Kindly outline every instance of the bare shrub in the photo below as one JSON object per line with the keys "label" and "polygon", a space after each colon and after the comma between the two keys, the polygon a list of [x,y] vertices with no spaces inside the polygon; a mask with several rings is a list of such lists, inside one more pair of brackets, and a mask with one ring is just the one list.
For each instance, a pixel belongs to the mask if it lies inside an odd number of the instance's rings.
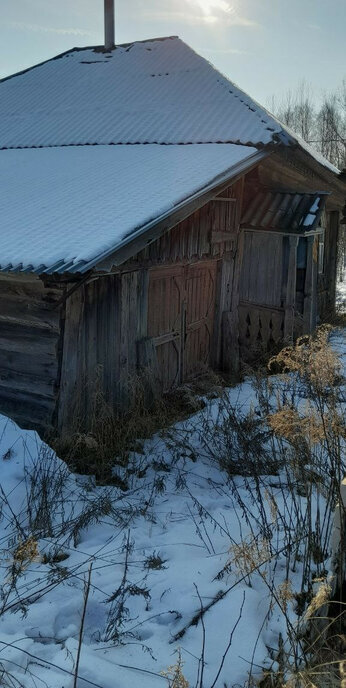
{"label": "bare shrub", "polygon": [[[218,463],[228,473],[228,494],[230,501],[241,512],[240,531],[246,528],[248,534],[241,537],[240,542],[231,541],[228,559],[215,579],[220,580],[235,574],[237,580],[252,585],[256,579],[267,591],[267,613],[263,625],[267,624],[276,608],[285,622],[285,635],[279,637],[277,648],[271,648],[270,653],[279,669],[266,672],[260,687],[312,688],[336,685],[335,679],[342,650],[341,591],[336,591],[327,577],[331,553],[331,532],[336,504],[340,502],[340,485],[345,472],[345,419],[343,411],[344,393],[341,360],[330,345],[331,327],[323,326],[314,335],[299,338],[294,346],[286,347],[269,361],[269,376],[262,370],[249,373],[256,398],[248,409],[240,399],[233,404],[225,391],[213,408],[201,413],[197,421],[198,429],[188,424],[170,439],[173,455],[193,458],[196,454]],[[214,553],[207,531],[206,522],[227,532],[227,524],[217,524],[195,498],[195,505],[199,518],[196,528],[209,553]],[[235,583],[195,614],[190,625],[195,624],[234,587]],[[344,572],[344,546],[340,547],[337,566]],[[250,668],[247,686],[256,685]],[[188,623],[174,638],[179,639],[185,633]],[[226,489],[218,487],[223,499],[227,496]],[[276,573],[283,568],[285,572],[284,580]],[[342,524],[341,540],[346,542]],[[339,522],[345,524],[345,513]]]}

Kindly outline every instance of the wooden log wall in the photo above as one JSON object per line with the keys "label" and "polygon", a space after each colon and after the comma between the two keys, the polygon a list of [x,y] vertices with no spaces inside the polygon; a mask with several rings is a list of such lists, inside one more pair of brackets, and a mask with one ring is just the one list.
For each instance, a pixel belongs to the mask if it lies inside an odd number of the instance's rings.
{"label": "wooden log wall", "polygon": [[62,295],[62,290],[58,285],[52,284],[45,286],[38,277],[27,275],[0,273],[0,412],[10,416],[22,427],[29,427],[42,431],[52,427],[59,373],[60,325],[60,308],[55,307]]}

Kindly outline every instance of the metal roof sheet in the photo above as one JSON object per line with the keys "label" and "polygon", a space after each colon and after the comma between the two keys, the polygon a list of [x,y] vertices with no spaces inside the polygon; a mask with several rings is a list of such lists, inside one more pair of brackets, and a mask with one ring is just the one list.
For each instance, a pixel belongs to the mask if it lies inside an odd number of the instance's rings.
{"label": "metal roof sheet", "polygon": [[101,48],[75,48],[52,59],[0,81],[0,148],[44,147],[49,146],[155,143],[168,144],[199,143],[235,143],[258,146],[280,141],[284,145],[297,145],[334,173],[340,172],[320,154],[177,37],[168,37],[137,42],[116,47],[106,54]]}
{"label": "metal roof sheet", "polygon": [[176,146],[149,145],[69,147],[1,151],[0,156],[0,269],[7,272],[63,273],[68,272],[84,272],[132,239],[135,233],[144,231],[150,223],[154,224],[165,215],[169,215],[182,204],[190,202],[191,197],[204,193],[206,188],[221,183],[220,177],[227,179],[250,166],[266,154],[254,148],[229,144],[215,144]]}
{"label": "metal roof sheet", "polygon": [[308,193],[302,193],[278,191],[270,191],[264,189],[256,192],[248,203],[241,219],[241,225],[245,228],[250,228],[266,230],[279,230],[285,232],[303,232],[315,230],[319,220],[325,204],[326,197],[329,195],[324,192]]}
{"label": "metal roof sheet", "polygon": [[177,37],[141,42],[117,47],[108,54],[92,48],[75,49],[55,58],[0,82],[0,148],[9,148],[95,144],[123,144],[152,143],[171,144],[194,143],[237,143],[253,145],[266,145],[282,132],[282,125],[264,109]]}

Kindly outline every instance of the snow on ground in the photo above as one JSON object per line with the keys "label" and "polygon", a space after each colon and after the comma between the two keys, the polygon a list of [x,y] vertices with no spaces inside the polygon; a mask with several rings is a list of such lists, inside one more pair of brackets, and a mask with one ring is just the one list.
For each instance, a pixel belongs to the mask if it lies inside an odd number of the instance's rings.
{"label": "snow on ground", "polygon": [[337,308],[342,312],[346,312],[346,271],[344,277],[343,281],[337,281],[336,296],[336,300]]}
{"label": "snow on ground", "polygon": [[[143,453],[130,457],[134,470],[127,492],[114,487],[97,487],[91,478],[74,475],[34,434],[20,430],[12,421],[0,416],[1,506],[0,535],[1,562],[0,671],[0,684],[10,686],[72,688],[83,610],[85,614],[77,687],[124,688],[130,685],[152,688],[169,685],[168,679],[160,674],[177,661],[177,648],[182,648],[183,672],[191,686],[239,688],[245,685],[250,669],[255,677],[261,675],[261,666],[269,666],[268,647],[277,648],[279,632],[286,636],[283,614],[273,602],[267,583],[274,579],[277,589],[287,579],[286,558],[265,564],[266,577],[248,575],[240,570],[241,557],[233,545],[256,537],[263,548],[261,561],[270,559],[262,529],[263,523],[273,527],[272,497],[280,514],[289,512],[289,493],[279,488],[277,476],[264,476],[259,489],[266,494],[261,506],[253,479],[235,475],[231,481],[204,452],[210,422],[218,423],[218,400],[211,400],[204,411],[173,427],[169,440],[158,435],[145,443]],[[229,399],[245,412],[254,406],[254,391],[248,381],[228,391]],[[299,591],[303,563],[289,566],[288,576],[293,590]],[[189,625],[197,612],[210,603],[210,608],[196,625]],[[334,342],[345,358],[346,339],[339,333]],[[203,682],[197,684],[203,643],[205,647]],[[292,624],[297,620],[291,602],[286,608]],[[278,526],[274,533],[279,551],[283,534]],[[304,512],[305,497],[296,495],[296,499]]]}

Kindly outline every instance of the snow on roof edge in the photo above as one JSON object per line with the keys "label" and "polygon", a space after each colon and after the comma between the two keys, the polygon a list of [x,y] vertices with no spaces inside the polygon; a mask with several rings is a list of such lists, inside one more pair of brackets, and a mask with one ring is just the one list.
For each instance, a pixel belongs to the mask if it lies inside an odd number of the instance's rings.
{"label": "snow on roof edge", "polygon": [[[83,266],[78,272],[84,273],[102,262],[118,251],[139,236],[144,234],[151,228],[157,225],[166,218],[167,218],[175,212],[202,196],[228,180],[231,181],[233,177],[248,169],[256,162],[271,154],[267,151],[258,151],[238,163],[217,176],[209,183],[190,196],[184,199],[175,206],[161,215],[130,233],[116,246],[108,251],[96,257]],[[229,176],[232,169],[233,175]]]}
{"label": "snow on roof edge", "polygon": [[[201,185],[196,184],[197,178],[195,174],[195,182],[190,187],[191,191],[188,195],[179,193],[174,201],[174,196],[165,203],[157,202],[157,198],[153,198],[153,209],[157,214],[147,215],[147,219],[141,223],[136,223],[136,219],[140,219],[140,215],[134,213],[132,226],[127,221],[127,231],[122,235],[115,236],[112,245],[108,243],[102,247],[102,242],[99,243],[99,251],[96,244],[92,253],[91,249],[83,257],[83,252],[79,254],[67,249],[66,245],[64,253],[60,250],[53,251],[51,260],[44,260],[43,253],[41,256],[34,251],[32,256],[28,254],[26,259],[14,247],[18,245],[18,236],[14,237],[13,232],[9,231],[9,242],[12,246],[5,260],[6,248],[0,268],[0,272],[11,273],[30,273],[38,275],[72,273],[83,274],[116,253],[125,246],[142,235],[144,243],[147,232],[154,228],[161,222],[167,219],[173,214],[187,206],[192,202],[226,181],[230,181],[236,176],[251,167],[264,157],[271,154],[267,151],[259,151],[242,146],[224,144],[223,146],[211,146],[216,150],[220,150],[210,176],[204,175],[204,179],[200,177]],[[238,148],[243,150],[243,154],[236,155],[237,160],[227,166],[230,161],[227,148],[231,151]],[[61,232],[63,228],[58,217],[56,221],[55,234],[51,235],[54,241],[58,230],[59,246],[62,240]],[[30,237],[38,248],[42,241],[42,233],[36,233]],[[18,218],[11,211],[11,203],[9,199],[9,207],[12,218],[13,231],[17,225]],[[169,149],[183,152],[189,146],[170,146]],[[208,146],[195,147],[206,152],[202,156],[202,161],[206,156],[209,160]],[[92,148],[95,153],[102,148],[109,151],[115,147],[105,146],[97,146]],[[161,151],[164,146],[153,146],[149,147],[139,146],[142,150],[156,149]],[[41,221],[37,216],[34,204],[34,211],[35,227],[41,225]],[[33,195],[29,193],[29,203],[33,205]],[[13,161],[11,167],[18,168],[18,162]],[[124,154],[127,147],[121,145]],[[20,155],[27,151],[18,151]],[[161,235],[162,231],[157,233],[157,237]],[[14,151],[6,153],[14,155]],[[41,227],[45,232],[45,224]],[[36,186],[41,189],[40,183],[38,186],[36,181]],[[84,147],[80,147],[81,154]],[[37,259],[35,265],[34,254]],[[5,166],[8,170],[8,161]],[[11,238],[15,239],[14,245]],[[134,146],[128,147],[133,150]],[[222,164],[225,159],[226,165]],[[152,234],[149,239],[153,240]],[[142,214],[143,220],[146,216]],[[49,149],[45,149],[47,154]],[[44,233],[46,242],[47,237]],[[36,155],[40,152],[36,151]],[[184,185],[180,189],[184,189]]]}

